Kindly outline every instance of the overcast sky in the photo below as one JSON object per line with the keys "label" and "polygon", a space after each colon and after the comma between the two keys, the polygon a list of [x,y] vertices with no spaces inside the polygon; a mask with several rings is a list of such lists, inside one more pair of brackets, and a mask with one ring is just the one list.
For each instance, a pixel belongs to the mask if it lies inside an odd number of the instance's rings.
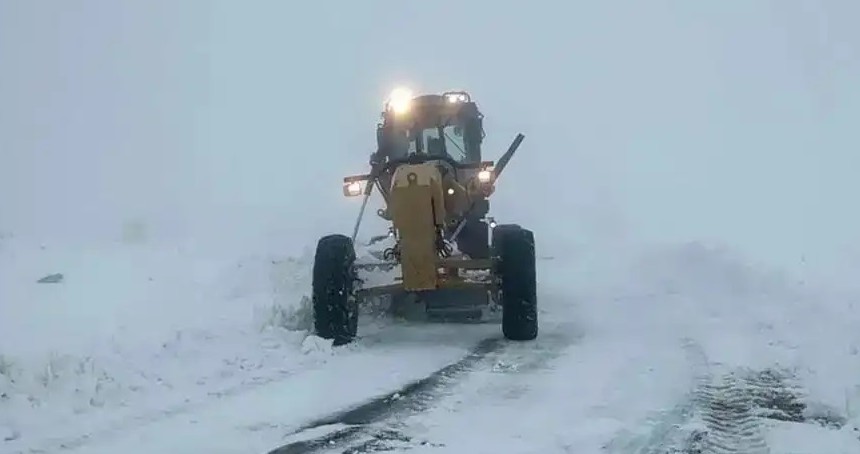
{"label": "overcast sky", "polygon": [[368,1],[364,2],[54,1],[0,0],[0,230],[49,237],[112,237],[130,219],[143,219],[161,235],[197,235],[204,231],[276,231],[311,244],[321,232],[349,230],[358,205],[340,195],[340,177],[364,172],[375,143],[374,129],[385,95],[401,83],[421,92],[460,88],[471,91],[486,115],[487,158],[498,156],[518,131],[528,136],[500,186],[496,205],[500,218],[535,226],[546,242],[621,234],[650,241],[718,240],[768,260],[793,262],[804,254],[832,258],[859,251],[860,85],[860,3],[855,1],[641,2],[556,2]]}

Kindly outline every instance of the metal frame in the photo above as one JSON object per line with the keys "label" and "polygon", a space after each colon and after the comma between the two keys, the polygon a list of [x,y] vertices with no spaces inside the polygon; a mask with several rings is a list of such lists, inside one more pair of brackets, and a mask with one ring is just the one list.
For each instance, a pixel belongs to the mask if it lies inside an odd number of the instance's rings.
{"label": "metal frame", "polygon": [[[455,162],[454,171],[464,170],[491,169],[496,181],[524,138],[522,134],[518,135],[508,149],[497,162],[483,160],[481,147],[485,134],[483,128],[483,115],[466,91],[449,91],[439,95],[424,95],[413,98],[414,104],[410,112],[398,114],[387,109],[381,114],[382,121],[377,127],[378,151],[370,156],[372,169],[370,174],[352,176],[344,178],[344,185],[357,181],[368,181],[363,195],[364,199],[353,233],[353,241],[356,238],[367,201],[374,186],[379,189],[387,206],[389,197],[386,186],[383,182],[393,166],[400,162],[391,158],[387,138],[391,130],[410,126],[427,115],[439,118],[455,118],[465,129],[466,152],[470,154],[470,159],[464,163]],[[487,304],[497,301],[499,289],[496,277],[496,260],[492,258],[480,259],[468,259],[456,257],[439,257],[436,263],[437,276],[435,289],[421,290],[406,290],[402,282],[356,289],[356,298],[362,298],[402,294],[429,294],[441,290],[475,290],[488,292]],[[483,206],[474,202],[446,240],[454,242],[470,217],[475,217]],[[486,281],[474,281],[459,275],[459,270],[485,270],[490,272],[491,278]],[[401,264],[397,261],[381,261],[356,265],[356,269],[393,269]],[[448,102],[450,96],[458,96],[458,102]]]}

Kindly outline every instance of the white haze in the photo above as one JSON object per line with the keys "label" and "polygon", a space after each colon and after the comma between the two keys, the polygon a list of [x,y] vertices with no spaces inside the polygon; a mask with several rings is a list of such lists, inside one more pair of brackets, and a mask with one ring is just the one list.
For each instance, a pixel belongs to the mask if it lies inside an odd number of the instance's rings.
{"label": "white haze", "polygon": [[118,239],[124,223],[140,219],[159,240],[272,241],[272,247],[309,247],[321,233],[350,231],[359,204],[340,195],[340,177],[364,171],[375,144],[375,126],[385,94],[399,83],[426,92],[465,87],[473,93],[486,115],[488,158],[498,156],[518,131],[527,138],[501,183],[496,204],[498,217],[536,228],[542,248],[568,250],[590,242],[707,240],[730,245],[752,259],[816,276],[850,276],[858,270],[857,172],[860,146],[860,34],[854,26],[860,10],[856,1],[642,2],[624,6],[609,3],[347,2],[321,4],[284,2],[31,2],[0,0],[0,231],[47,241],[102,241]]}

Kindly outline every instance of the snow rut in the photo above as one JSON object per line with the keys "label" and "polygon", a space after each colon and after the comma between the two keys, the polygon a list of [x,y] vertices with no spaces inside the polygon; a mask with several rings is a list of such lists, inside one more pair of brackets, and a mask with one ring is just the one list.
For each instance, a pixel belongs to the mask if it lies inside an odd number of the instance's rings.
{"label": "snow rut", "polygon": [[486,359],[490,355],[506,346],[502,338],[490,338],[479,343],[470,354],[424,378],[408,385],[394,392],[343,412],[314,421],[288,435],[288,438],[300,437],[309,432],[321,430],[325,433],[319,436],[292,441],[269,452],[269,454],[292,454],[316,452],[327,449],[339,448],[348,453],[369,452],[388,449],[389,442],[409,442],[393,427],[381,428],[373,427],[372,424],[381,422],[394,415],[425,410],[435,394]]}
{"label": "snow rut", "polygon": [[409,423],[403,421],[409,416],[424,412],[433,406],[440,395],[460,381],[464,376],[479,371],[507,374],[527,373],[543,369],[567,347],[579,339],[579,331],[567,324],[550,324],[543,335],[533,342],[521,343],[507,341],[500,337],[494,337],[483,340],[466,356],[422,379],[409,384],[398,390],[359,406],[307,424],[287,436],[289,442],[269,452],[269,454],[304,454],[320,452],[338,452],[344,454],[352,454],[411,449],[417,446],[443,446],[427,440],[417,440],[403,433]]}
{"label": "snow rut", "polygon": [[761,430],[761,422],[755,411],[755,403],[747,385],[749,381],[732,374],[713,383],[708,383],[695,392],[696,404],[700,411],[700,416],[706,429],[704,434],[700,433],[692,440],[690,453],[727,454],[761,454],[769,452]]}
{"label": "snow rut", "polygon": [[761,454],[771,452],[765,437],[765,421],[772,420],[799,423],[811,423],[838,429],[845,420],[833,416],[826,418],[808,417],[804,392],[790,372],[772,369],[760,370],[739,369],[717,372],[717,365],[710,363],[701,348],[690,341],[686,346],[693,367],[697,373],[688,399],[669,410],[660,413],[649,422],[651,429],[647,435],[630,439],[620,436],[607,445],[609,452],[623,454]]}

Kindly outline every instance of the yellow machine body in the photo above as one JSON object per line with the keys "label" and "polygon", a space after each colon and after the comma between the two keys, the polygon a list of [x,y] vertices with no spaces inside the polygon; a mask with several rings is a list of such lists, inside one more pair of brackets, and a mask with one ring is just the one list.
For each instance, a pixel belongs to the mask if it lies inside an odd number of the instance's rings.
{"label": "yellow machine body", "polygon": [[397,168],[393,175],[388,209],[397,235],[400,240],[400,259],[404,291],[432,290],[438,288],[437,267],[437,238],[446,219],[445,194],[441,173],[432,162],[422,164],[404,165]]}

